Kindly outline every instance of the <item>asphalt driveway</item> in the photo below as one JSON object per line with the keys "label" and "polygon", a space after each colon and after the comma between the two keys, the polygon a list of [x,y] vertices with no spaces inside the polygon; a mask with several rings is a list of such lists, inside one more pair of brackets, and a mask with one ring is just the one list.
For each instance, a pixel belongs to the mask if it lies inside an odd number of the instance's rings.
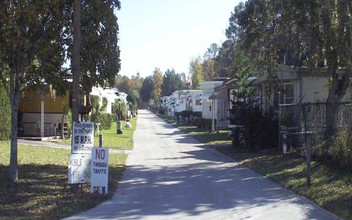
{"label": "asphalt driveway", "polygon": [[140,110],[134,137],[134,149],[129,155],[127,162],[127,169],[116,193],[112,199],[103,203],[95,208],[66,219],[212,219],[335,219],[335,217],[313,203],[281,187],[277,184],[247,168],[242,167],[236,162],[212,149],[205,147],[194,139],[175,128],[167,124],[159,118],[148,111]]}

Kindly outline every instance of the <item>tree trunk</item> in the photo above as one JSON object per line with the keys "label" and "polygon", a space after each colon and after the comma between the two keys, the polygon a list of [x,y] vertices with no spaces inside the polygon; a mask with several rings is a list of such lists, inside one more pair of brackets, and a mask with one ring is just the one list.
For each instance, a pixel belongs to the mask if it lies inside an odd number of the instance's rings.
{"label": "tree trunk", "polygon": [[331,92],[329,90],[329,96],[326,103],[326,138],[328,138],[334,135],[337,131],[337,127],[338,127],[337,123],[338,111],[338,99],[334,96],[332,94],[330,98],[330,94]]}
{"label": "tree trunk", "polygon": [[78,121],[79,111],[79,107],[80,103],[79,98],[80,91],[79,93],[80,75],[80,54],[81,32],[80,30],[81,26],[81,17],[80,0],[74,0],[74,9],[73,30],[73,36],[74,40],[73,44],[72,61],[73,85],[72,86],[72,119],[73,123]]}
{"label": "tree trunk", "polygon": [[340,74],[337,72],[338,68],[338,64],[336,51],[332,51],[332,55],[328,56],[328,75],[331,76],[332,81],[329,90],[328,97],[326,103],[326,127],[327,125],[326,134],[326,139],[332,136],[337,133],[338,127],[338,120],[339,105],[345,94],[350,83],[350,79],[349,74],[347,68],[344,74]]}
{"label": "tree trunk", "polygon": [[12,116],[11,127],[11,144],[10,163],[10,167],[9,178],[12,184],[18,181],[18,158],[17,147],[18,127],[18,115],[19,99],[19,95],[17,94],[11,94],[11,112]]}

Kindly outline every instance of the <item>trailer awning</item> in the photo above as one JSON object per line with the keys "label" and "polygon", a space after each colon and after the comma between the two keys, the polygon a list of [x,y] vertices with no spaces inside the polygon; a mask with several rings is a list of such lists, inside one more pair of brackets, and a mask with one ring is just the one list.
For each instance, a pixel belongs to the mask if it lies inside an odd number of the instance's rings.
{"label": "trailer awning", "polygon": [[204,93],[201,97],[200,95],[200,99],[212,99],[213,93],[211,92],[208,92]]}

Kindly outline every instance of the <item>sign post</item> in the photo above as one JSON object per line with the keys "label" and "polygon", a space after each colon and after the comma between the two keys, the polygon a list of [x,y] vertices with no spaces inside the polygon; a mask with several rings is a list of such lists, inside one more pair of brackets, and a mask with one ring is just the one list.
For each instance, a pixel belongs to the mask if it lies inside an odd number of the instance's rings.
{"label": "sign post", "polygon": [[68,184],[81,184],[90,182],[91,176],[91,150],[94,144],[94,122],[75,122],[73,125],[73,131],[71,149],[71,153],[69,156],[68,182]]}
{"label": "sign post", "polygon": [[99,191],[99,192],[103,191],[100,187],[105,188],[105,194],[108,194],[108,179],[109,167],[108,163],[109,157],[109,149],[107,148],[103,148],[99,147],[101,148],[92,148],[91,177],[91,193],[95,192],[94,191],[94,187],[99,187]]}
{"label": "sign post", "polygon": [[92,148],[93,148],[94,142],[94,123],[92,122],[80,122],[76,123],[76,121],[73,125],[73,129],[72,142],[71,152],[72,154],[83,153],[90,153]]}
{"label": "sign post", "polygon": [[69,156],[68,179],[68,184],[81,184],[85,183],[90,182],[91,174],[91,155],[89,154],[70,154]]}

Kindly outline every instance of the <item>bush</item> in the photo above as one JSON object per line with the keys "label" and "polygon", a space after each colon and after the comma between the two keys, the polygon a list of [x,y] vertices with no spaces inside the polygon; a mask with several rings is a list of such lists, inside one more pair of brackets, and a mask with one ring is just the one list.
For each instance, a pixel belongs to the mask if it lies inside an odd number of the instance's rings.
{"label": "bush", "polygon": [[[229,119],[233,124],[240,125],[244,126],[243,135],[243,145],[251,149],[266,148],[276,147],[278,139],[278,121],[274,114],[263,114],[259,108],[254,107],[247,105],[243,105],[234,110],[231,111],[231,118]],[[234,139],[238,138],[240,137],[235,136]],[[235,140],[233,143],[237,143]]]}
{"label": "bush", "polygon": [[245,121],[245,137],[247,144],[247,146],[253,149],[258,148],[268,148],[277,147],[278,142],[278,121],[274,115],[268,114],[263,115],[261,111],[257,108],[251,108],[246,112]]}
{"label": "bush", "polygon": [[187,110],[180,112],[180,115],[183,117],[188,118],[192,115],[192,111],[188,110]]}
{"label": "bush", "polygon": [[101,114],[97,114],[91,115],[91,121],[95,123],[100,123],[100,129],[103,130],[109,130],[111,127],[112,122],[114,117],[113,116],[112,114],[106,113],[99,113]]}
{"label": "bush", "polygon": [[190,114],[194,117],[198,117],[201,118],[202,116],[202,112],[193,112]]}
{"label": "bush", "polygon": [[0,141],[4,140],[8,140],[10,139],[11,129],[11,110],[10,101],[8,96],[4,88],[5,87],[0,87],[0,132]]}
{"label": "bush", "polygon": [[[211,130],[212,124],[212,119],[197,118],[193,120],[193,125],[197,126],[200,129],[206,129]],[[216,124],[216,119],[215,121],[215,126]]]}
{"label": "bush", "polygon": [[100,116],[100,118],[99,122],[101,123],[100,128],[103,130],[109,130],[111,127],[112,122],[113,118],[113,116],[111,114],[107,113],[101,113]]}
{"label": "bush", "polygon": [[335,166],[339,168],[348,170],[352,173],[352,125],[345,128],[341,128],[335,136],[329,141],[324,142],[322,145],[313,146],[313,150],[312,155],[317,158],[325,161],[328,160],[332,161]]}

